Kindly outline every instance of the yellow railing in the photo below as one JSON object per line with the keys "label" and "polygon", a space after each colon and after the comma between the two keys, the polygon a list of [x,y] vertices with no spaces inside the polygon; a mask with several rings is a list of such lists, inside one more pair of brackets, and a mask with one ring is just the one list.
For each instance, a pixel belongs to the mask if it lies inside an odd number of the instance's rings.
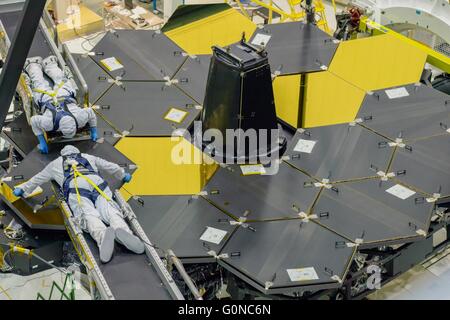
{"label": "yellow railing", "polygon": [[[257,5],[268,9],[269,13],[268,23],[271,24],[273,19],[273,14],[276,13],[280,16],[280,22],[293,21],[300,21],[305,19],[306,15],[305,11],[301,5],[304,0],[286,0],[289,7],[288,11],[283,10],[273,2],[273,0],[264,1],[260,0],[250,0]],[[325,6],[322,0],[313,1],[315,9],[317,26],[327,33],[331,32],[328,25],[325,13]],[[241,0],[235,0],[243,14],[247,17],[250,18],[247,12],[241,2]]]}
{"label": "yellow railing", "polygon": [[427,62],[445,72],[450,73],[450,58],[432,49],[425,45],[407,37],[390,29],[371,20],[366,17],[362,17],[360,21],[360,28],[362,31],[366,31],[374,35],[381,34],[389,34],[394,37],[411,45],[418,48],[427,54]]}

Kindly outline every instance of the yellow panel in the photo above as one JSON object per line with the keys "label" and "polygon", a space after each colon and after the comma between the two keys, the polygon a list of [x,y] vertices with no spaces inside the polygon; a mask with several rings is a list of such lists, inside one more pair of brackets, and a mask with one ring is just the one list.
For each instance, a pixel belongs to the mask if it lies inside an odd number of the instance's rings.
{"label": "yellow panel", "polygon": [[123,194],[127,199],[132,195],[162,195],[195,194],[199,193],[207,181],[213,174],[217,168],[217,164],[206,164],[205,161],[206,156],[199,150],[183,138],[157,137],[140,138],[127,137],[122,139],[116,144],[116,148],[130,159],[137,164],[138,168],[133,175],[132,181],[124,186]]}
{"label": "yellow panel", "polygon": [[36,225],[63,225],[64,223],[63,218],[59,209],[60,208],[51,209],[43,211],[38,214],[34,213],[33,209],[22,199],[14,196],[13,189],[4,183],[2,183],[0,188],[0,192],[22,215],[29,223]]}
{"label": "yellow panel", "polygon": [[329,70],[333,73],[366,91],[372,91],[390,87],[403,85],[419,81],[427,58],[426,54],[419,49],[390,35],[387,34],[371,37],[341,42],[331,63]]}
{"label": "yellow panel", "polygon": [[0,192],[5,199],[11,203],[12,203],[20,199],[13,194],[13,189],[12,189],[5,183],[1,183]]}
{"label": "yellow panel", "polygon": [[277,117],[281,119],[295,128],[297,128],[298,123],[299,107],[300,84],[301,78],[300,74],[295,75],[281,76],[275,78],[273,82],[274,94],[277,116]]}
{"label": "yellow panel", "polygon": [[[68,41],[81,36],[90,34],[104,30],[104,21],[102,17],[97,14],[93,11],[83,5],[79,5],[80,13],[79,15],[74,14],[69,16],[66,20],[68,22],[61,23],[56,26],[59,39],[63,42]],[[75,30],[74,25],[76,28]]]}
{"label": "yellow panel", "polygon": [[364,91],[352,85],[329,72],[320,72],[308,74],[306,80],[306,99],[303,108],[303,127],[307,128],[342,123],[347,123],[354,120],[359,110],[365,95]]}
{"label": "yellow panel", "polygon": [[229,9],[224,11],[172,30],[166,32],[166,35],[176,43],[189,54],[212,54],[211,47],[215,45],[220,46],[227,46],[240,40],[244,31],[247,39],[250,39],[256,29],[256,25],[236,10],[234,9]]}

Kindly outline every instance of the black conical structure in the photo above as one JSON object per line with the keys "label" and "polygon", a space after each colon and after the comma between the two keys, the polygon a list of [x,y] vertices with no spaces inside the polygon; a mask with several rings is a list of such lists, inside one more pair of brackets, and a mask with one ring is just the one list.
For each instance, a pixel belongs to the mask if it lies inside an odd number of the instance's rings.
{"label": "black conical structure", "polygon": [[[208,77],[205,100],[202,113],[202,127],[206,139],[208,130],[213,129],[222,135],[223,141],[211,139],[207,142],[203,141],[205,151],[214,155],[216,159],[231,161],[254,161],[279,151],[284,139],[280,139],[281,130],[277,122],[270,66],[268,62],[267,53],[263,50],[242,41],[226,48],[214,47]],[[252,138],[256,135],[257,144]],[[234,137],[230,136],[234,130]]]}

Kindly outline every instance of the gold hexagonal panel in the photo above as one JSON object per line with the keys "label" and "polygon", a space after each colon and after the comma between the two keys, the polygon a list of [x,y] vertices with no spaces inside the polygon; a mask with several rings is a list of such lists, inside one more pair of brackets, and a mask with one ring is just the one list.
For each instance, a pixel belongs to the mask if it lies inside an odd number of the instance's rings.
{"label": "gold hexagonal panel", "polygon": [[256,25],[236,10],[227,5],[218,4],[220,5],[198,6],[199,8],[180,13],[176,11],[174,15],[168,23],[163,29],[164,33],[173,41],[190,55],[209,54],[213,53],[211,47],[215,45],[220,46],[226,46],[236,42],[242,38],[242,34],[245,33],[247,39],[250,39],[256,29]]}
{"label": "gold hexagonal panel", "polygon": [[306,128],[350,122],[354,120],[364,99],[365,93],[364,91],[330,72],[326,71],[324,72],[311,73],[306,75],[302,112],[302,117],[301,126]]}
{"label": "gold hexagonal panel", "polygon": [[131,182],[123,187],[121,191],[125,198],[135,195],[171,195],[196,194],[200,192],[205,184],[214,173],[217,167],[207,156],[189,142],[183,138],[173,137],[125,137],[116,144],[116,148],[134,162],[138,167],[134,174]]}
{"label": "gold hexagonal panel", "polygon": [[418,82],[419,81],[427,58],[426,53],[415,47],[390,35],[387,34],[341,42],[339,46],[328,70],[337,76],[350,83],[366,91],[371,91]]}

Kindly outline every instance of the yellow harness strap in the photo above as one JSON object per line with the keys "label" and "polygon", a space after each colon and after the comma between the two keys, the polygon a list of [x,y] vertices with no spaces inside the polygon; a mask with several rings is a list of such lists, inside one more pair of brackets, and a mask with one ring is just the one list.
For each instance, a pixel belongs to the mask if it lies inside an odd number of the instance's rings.
{"label": "yellow harness strap", "polygon": [[49,91],[43,90],[36,88],[32,90],[34,91],[43,94],[45,94],[49,96],[53,99],[54,104],[57,104],[58,102],[57,96],[60,89],[64,86],[65,82],[63,80],[58,86],[56,90],[54,91]]}
{"label": "yellow harness strap", "polygon": [[80,205],[81,205],[81,197],[78,188],[77,176],[82,178],[90,184],[100,195],[108,201],[112,200],[89,178],[85,176],[81,173],[78,170],[76,164],[72,164],[72,168],[74,173],[74,183],[77,196],[77,200]]}

